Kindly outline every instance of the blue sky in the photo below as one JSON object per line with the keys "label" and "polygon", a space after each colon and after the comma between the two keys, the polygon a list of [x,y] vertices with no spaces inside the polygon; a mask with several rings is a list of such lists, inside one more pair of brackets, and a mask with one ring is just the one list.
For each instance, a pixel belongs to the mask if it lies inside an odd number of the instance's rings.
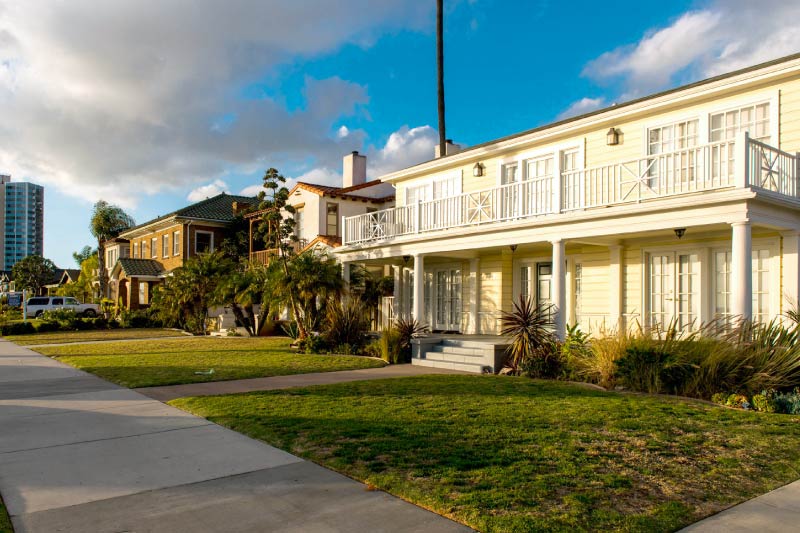
{"label": "blue sky", "polygon": [[[434,3],[389,1],[378,4],[357,0],[299,7],[237,0],[222,12],[210,2],[201,4],[192,16],[156,0],[115,4],[113,8],[85,0],[42,9],[20,0],[13,10],[0,10],[0,27],[12,36],[0,45],[0,112],[9,118],[0,130],[0,171],[11,172],[14,179],[38,182],[46,186],[45,254],[62,267],[72,266],[71,252],[92,243],[87,227],[92,203],[99,197],[121,204],[141,223],[223,189],[235,193],[258,183],[265,167],[276,166],[288,177],[336,183],[343,154],[355,149],[368,153],[371,176],[430,158],[436,125]],[[573,2],[476,0],[446,1],[445,57],[448,137],[469,146],[630,98],[800,50],[800,42],[788,21],[797,20],[798,8],[789,2],[765,1],[754,7],[743,0],[719,2]]]}

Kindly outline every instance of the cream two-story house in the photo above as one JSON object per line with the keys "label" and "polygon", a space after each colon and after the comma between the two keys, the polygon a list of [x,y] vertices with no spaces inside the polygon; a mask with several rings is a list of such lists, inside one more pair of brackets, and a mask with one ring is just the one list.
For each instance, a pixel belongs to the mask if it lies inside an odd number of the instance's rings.
{"label": "cream two-story house", "polygon": [[[665,326],[673,321],[686,330],[718,317],[744,317],[763,322],[773,320],[798,302],[800,278],[800,199],[798,161],[800,146],[800,55],[794,55],[478,145],[380,177],[397,188],[397,207],[342,219],[342,246],[336,250],[342,261],[392,266],[396,281],[395,313],[417,318],[435,331],[479,335],[497,335],[501,310],[511,310],[512,301],[522,294],[553,308],[556,333],[563,337],[567,324],[577,323],[584,331],[642,326]],[[431,351],[427,364],[453,364]],[[424,345],[414,355],[425,358]]]}

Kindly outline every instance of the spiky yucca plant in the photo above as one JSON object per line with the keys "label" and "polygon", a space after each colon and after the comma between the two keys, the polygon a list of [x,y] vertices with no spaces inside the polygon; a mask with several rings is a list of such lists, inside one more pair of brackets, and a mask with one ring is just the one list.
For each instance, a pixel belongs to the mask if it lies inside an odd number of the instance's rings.
{"label": "spiky yucca plant", "polygon": [[510,343],[507,349],[509,357],[507,365],[515,371],[518,371],[523,363],[535,356],[548,357],[551,353],[555,339],[551,305],[541,305],[535,306],[529,297],[521,295],[517,301],[513,303],[513,308],[511,312],[501,311],[501,334],[510,337]]}

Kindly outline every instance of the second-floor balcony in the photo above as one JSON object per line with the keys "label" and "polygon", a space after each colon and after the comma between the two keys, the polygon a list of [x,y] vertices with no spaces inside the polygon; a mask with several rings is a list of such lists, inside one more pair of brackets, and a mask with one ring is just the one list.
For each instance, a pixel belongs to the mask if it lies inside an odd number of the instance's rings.
{"label": "second-floor balcony", "polygon": [[737,188],[770,191],[781,196],[797,199],[800,188],[798,184],[798,157],[750,138],[745,132],[732,141],[712,143],[601,166],[572,170],[565,170],[552,175],[388,209],[351,217],[343,217],[343,245],[376,243],[398,237],[463,227],[510,222],[562,213],[619,205],[640,203],[682,195]]}

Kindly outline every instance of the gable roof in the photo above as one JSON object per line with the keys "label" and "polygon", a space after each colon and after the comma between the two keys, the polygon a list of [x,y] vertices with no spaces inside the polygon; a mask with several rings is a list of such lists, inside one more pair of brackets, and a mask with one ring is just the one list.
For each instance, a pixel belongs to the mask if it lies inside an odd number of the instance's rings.
{"label": "gable roof", "polygon": [[[570,117],[520,132],[494,139],[464,148],[458,152],[432,159],[382,175],[382,181],[392,182],[416,173],[432,171],[441,167],[481,158],[486,156],[485,152],[510,142],[531,141],[524,138],[536,135],[547,135],[560,132],[558,128],[571,127],[580,122],[588,119],[599,120],[614,120],[617,116],[617,112],[626,112],[630,109],[660,98],[709,85],[761,70],[800,60],[800,52],[740,69],[624,102],[620,103],[613,103],[609,106],[576,116]],[[786,68],[798,68],[789,64]]]}
{"label": "gable roof", "polygon": [[395,194],[386,195],[381,197],[375,197],[365,194],[358,194],[357,191],[380,185],[386,185],[380,180],[374,180],[349,187],[340,187],[316,184],[305,182],[299,182],[293,187],[289,193],[290,197],[297,189],[303,189],[321,196],[339,197],[338,198],[381,203],[395,199]]}
{"label": "gable roof", "polygon": [[68,282],[76,282],[81,273],[81,269],[64,269],[59,272],[59,279],[58,283],[63,285]]}
{"label": "gable roof", "polygon": [[222,193],[215,196],[190,205],[156,218],[123,231],[120,235],[124,235],[155,223],[172,218],[190,219],[197,220],[212,221],[224,223],[232,222],[235,217],[233,210],[233,202],[246,205],[258,205],[258,199],[254,197],[249,197]]}
{"label": "gable roof", "polygon": [[325,235],[318,235],[306,245],[303,249],[303,251],[314,248],[319,244],[325,245],[331,248],[335,248],[341,246],[342,242],[341,237]]}
{"label": "gable roof", "polygon": [[146,276],[157,277],[163,274],[164,271],[160,263],[152,259],[126,258],[120,258],[115,265],[113,270],[121,269],[128,277],[137,276]]}

